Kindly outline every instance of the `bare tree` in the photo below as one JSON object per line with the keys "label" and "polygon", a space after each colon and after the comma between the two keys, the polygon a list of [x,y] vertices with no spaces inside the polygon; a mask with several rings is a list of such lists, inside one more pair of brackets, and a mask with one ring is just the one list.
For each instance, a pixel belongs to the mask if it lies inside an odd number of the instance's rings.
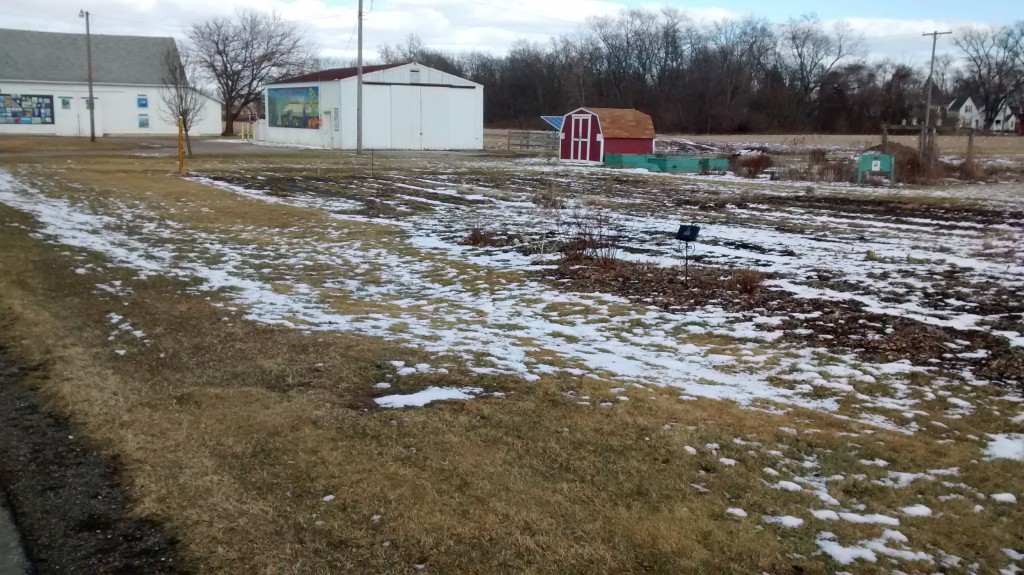
{"label": "bare tree", "polygon": [[858,53],[862,42],[860,37],[853,34],[851,27],[844,22],[836,23],[831,35],[823,29],[816,15],[812,14],[789,20],[781,29],[781,57],[785,66],[797,88],[802,104],[810,101],[821,86],[822,80],[842,62]]}
{"label": "bare tree", "polygon": [[240,10],[234,18],[218,17],[192,26],[187,32],[197,63],[217,88],[224,105],[226,122],[223,135],[233,135],[233,125],[243,108],[261,98],[263,86],[269,82],[289,76],[309,71],[314,61],[309,47],[296,25],[282,20],[278,14],[267,14],[249,10]]}
{"label": "bare tree", "polygon": [[962,51],[965,63],[961,87],[978,95],[982,101],[985,111],[984,126],[990,126],[999,110],[1000,104],[1006,99],[1024,90],[1024,20],[1013,26],[1008,26],[1000,29],[984,28],[964,28],[954,38],[954,43]]}
{"label": "bare tree", "polygon": [[933,80],[934,84],[943,94],[948,95],[951,93],[951,87],[953,75],[955,71],[956,57],[949,53],[941,53],[936,56]]}
{"label": "bare tree", "polygon": [[177,125],[179,116],[182,120],[187,153],[190,157],[193,155],[190,137],[190,131],[194,124],[204,118],[206,113],[205,105],[208,98],[197,89],[198,68],[195,60],[187,50],[180,52],[176,49],[168,49],[162,57],[161,82],[164,88],[160,95],[164,104],[161,113],[167,121]]}

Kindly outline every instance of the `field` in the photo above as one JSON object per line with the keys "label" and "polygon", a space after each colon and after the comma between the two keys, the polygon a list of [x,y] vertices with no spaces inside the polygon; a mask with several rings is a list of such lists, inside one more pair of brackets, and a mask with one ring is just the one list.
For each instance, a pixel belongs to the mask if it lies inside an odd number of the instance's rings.
{"label": "field", "polygon": [[[791,146],[809,148],[824,148],[857,150],[877,145],[881,142],[881,135],[778,135],[726,136],[718,135],[666,136],[662,138],[670,141],[676,138],[683,138],[707,143],[726,144],[746,143],[751,145],[772,147],[779,146]],[[1018,163],[1024,165],[1024,139],[1016,136],[988,135],[978,135],[975,139],[975,149],[979,157],[1000,157],[1013,159]],[[969,137],[965,132],[953,135],[939,135],[937,143],[940,155],[963,156],[966,152]],[[891,135],[890,140],[913,148],[917,147],[917,135]]]}
{"label": "field", "polygon": [[[253,148],[252,154],[204,153],[178,178],[170,158],[128,154],[0,158],[0,346],[29,371],[27,386],[72,424],[85,444],[116,459],[135,517],[153,521],[177,540],[175,570],[242,573],[428,572],[991,573],[1024,568],[1024,264],[1024,192],[1016,181],[890,188],[717,176],[653,174],[560,164],[545,158],[462,154],[376,154],[373,160],[344,153]],[[692,221],[702,228],[686,273],[674,230]]]}

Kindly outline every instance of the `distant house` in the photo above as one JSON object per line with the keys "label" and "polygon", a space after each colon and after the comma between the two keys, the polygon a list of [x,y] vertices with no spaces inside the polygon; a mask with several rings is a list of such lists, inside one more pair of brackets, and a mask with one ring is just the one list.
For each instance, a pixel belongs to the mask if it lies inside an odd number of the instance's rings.
{"label": "distant house", "polygon": [[988,129],[993,132],[1006,133],[1019,133],[1020,129],[1020,119],[1005,98],[997,107],[997,111]]}
{"label": "distant house", "polygon": [[[72,34],[0,29],[0,134],[42,134],[87,137],[90,133],[86,39],[85,34]],[[91,34],[95,135],[116,134],[149,135],[178,133],[177,123],[167,117],[162,96],[166,91],[162,83],[164,58],[170,50],[177,56],[177,48],[172,38]],[[221,133],[221,104],[205,95],[206,103],[204,117],[193,125],[192,133],[198,135]]]}
{"label": "distant house", "polygon": [[650,116],[633,109],[603,108],[585,108],[577,109],[564,115],[560,131],[559,159],[593,162],[603,162],[606,154],[654,154],[655,130]]}
{"label": "distant house", "polygon": [[946,109],[948,121],[953,127],[960,129],[982,129],[984,121],[984,108],[977,105],[971,96],[960,96],[951,102]]}

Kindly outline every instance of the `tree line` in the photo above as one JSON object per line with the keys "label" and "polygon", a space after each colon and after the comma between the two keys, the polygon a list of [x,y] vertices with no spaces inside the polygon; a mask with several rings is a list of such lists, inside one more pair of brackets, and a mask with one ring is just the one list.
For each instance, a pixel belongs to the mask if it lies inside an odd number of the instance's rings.
{"label": "tree line", "polygon": [[[485,124],[494,127],[541,127],[539,115],[559,115],[580,106],[636,108],[653,116],[658,131],[692,133],[799,133],[804,132],[861,133],[877,131],[882,123],[897,124],[923,117],[926,90],[933,90],[933,105],[941,106],[956,95],[970,94],[986,109],[988,125],[1001,101],[1024,102],[1024,20],[998,28],[970,28],[958,31],[952,40],[957,51],[937,56],[931,84],[927,64],[865,58],[863,40],[844,21],[828,26],[812,14],[775,24],[763,18],[749,17],[706,23],[692,20],[674,7],[656,11],[632,8],[613,16],[592,18],[572,33],[556,37],[545,43],[517,42],[503,55],[474,51],[455,53],[431,49],[413,34],[402,44],[381,46],[379,63],[418,62],[485,85]],[[244,10],[232,18],[220,17],[189,27],[184,51],[226,106],[227,130],[245,107],[260,101],[264,84],[314,70],[353,64],[318,57],[300,29],[276,15]]]}
{"label": "tree line", "polygon": [[539,114],[560,114],[580,106],[636,108],[653,116],[658,131],[692,133],[799,133],[803,132],[860,133],[877,131],[882,123],[897,125],[924,117],[926,91],[931,85],[934,107],[942,107],[959,94],[971,95],[986,111],[986,125],[990,124],[1000,103],[1008,97],[1013,106],[1024,101],[1024,20],[999,28],[969,28],[958,31],[953,40],[956,51],[937,56],[932,83],[928,83],[928,62],[916,64],[864,57],[863,40],[843,21],[828,27],[812,14],[775,24],[756,16],[704,24],[690,20],[683,12],[670,8],[659,11],[628,9],[616,16],[591,19],[574,34],[556,37],[546,44],[518,41],[503,56],[482,52],[448,53],[427,48],[413,35],[404,44],[383,46],[379,55],[385,63],[414,60],[473,80],[485,85],[485,121],[488,126],[536,127]]}

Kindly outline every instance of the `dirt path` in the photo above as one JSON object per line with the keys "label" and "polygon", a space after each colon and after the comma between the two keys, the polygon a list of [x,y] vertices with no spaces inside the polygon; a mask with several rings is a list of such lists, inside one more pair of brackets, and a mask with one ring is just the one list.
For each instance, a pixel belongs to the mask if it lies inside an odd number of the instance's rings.
{"label": "dirt path", "polygon": [[[109,460],[86,446],[78,439],[69,424],[44,410],[33,393],[26,388],[24,376],[0,347],[0,448],[0,489],[6,496],[14,522],[21,534],[31,572],[40,574],[57,573],[181,573],[186,570],[175,557],[175,542],[154,524],[131,516],[115,468]],[[17,566],[26,560],[13,550],[13,533],[7,532],[0,512],[0,573],[18,573]]]}

